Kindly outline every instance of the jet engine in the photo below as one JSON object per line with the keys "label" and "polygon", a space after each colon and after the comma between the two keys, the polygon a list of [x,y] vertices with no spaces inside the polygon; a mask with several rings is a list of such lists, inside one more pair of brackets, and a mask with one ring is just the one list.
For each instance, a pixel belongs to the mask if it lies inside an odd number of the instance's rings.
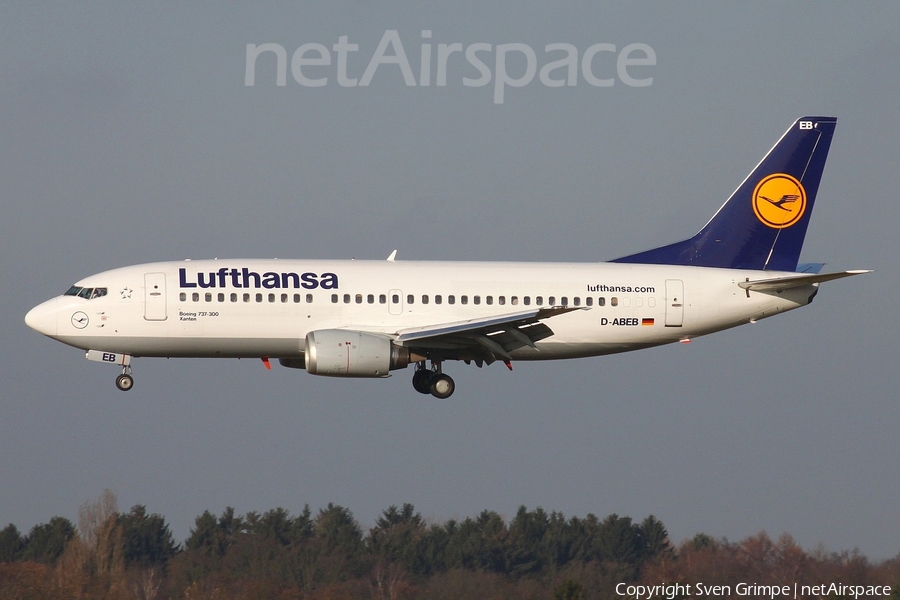
{"label": "jet engine", "polygon": [[387,377],[390,370],[405,368],[410,362],[410,353],[408,349],[393,343],[391,339],[385,336],[349,330],[330,329],[308,332],[305,341],[305,368],[309,374],[340,377]]}

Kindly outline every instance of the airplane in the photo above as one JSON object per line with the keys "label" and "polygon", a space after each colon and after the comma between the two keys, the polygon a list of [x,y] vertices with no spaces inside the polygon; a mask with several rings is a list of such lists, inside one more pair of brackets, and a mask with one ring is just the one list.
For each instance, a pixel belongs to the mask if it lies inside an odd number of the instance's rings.
{"label": "airplane", "polygon": [[836,123],[834,117],[808,116],[796,120],[697,235],[682,241],[600,263],[474,262],[400,261],[394,251],[387,260],[190,260],[145,264],[114,269],[81,279],[62,294],[31,309],[24,318],[29,327],[60,342],[86,351],[86,359],[122,367],[115,384],[123,392],[134,387],[132,357],[219,357],[260,359],[271,370],[271,358],[288,368],[304,369],[310,374],[336,377],[381,378],[413,364],[413,389],[440,399],[451,397],[457,385],[442,367],[447,360],[483,365],[501,361],[511,370],[513,361],[570,359],[618,353],[678,342],[761,320],[811,303],[821,283],[871,271],[861,270],[821,273],[822,264],[798,262]]}

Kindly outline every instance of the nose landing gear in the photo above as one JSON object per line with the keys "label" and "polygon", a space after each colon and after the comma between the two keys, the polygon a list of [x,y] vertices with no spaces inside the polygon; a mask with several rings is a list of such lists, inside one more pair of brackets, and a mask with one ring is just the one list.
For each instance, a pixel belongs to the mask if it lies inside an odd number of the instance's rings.
{"label": "nose landing gear", "polygon": [[116,378],[115,384],[118,389],[122,391],[129,391],[134,385],[134,379],[132,374],[132,370],[130,366],[123,366],[123,373]]}
{"label": "nose landing gear", "polygon": [[430,394],[439,399],[445,399],[450,397],[455,390],[455,384],[452,378],[448,375],[442,373],[440,361],[432,361],[432,368],[428,369],[424,360],[417,363],[416,369],[413,376],[412,383],[415,390],[423,394]]}
{"label": "nose landing gear", "polygon": [[126,354],[92,349],[85,352],[85,358],[89,360],[106,364],[114,364],[122,367],[122,373],[115,379],[116,387],[122,391],[129,391],[134,385],[131,363],[132,357]]}

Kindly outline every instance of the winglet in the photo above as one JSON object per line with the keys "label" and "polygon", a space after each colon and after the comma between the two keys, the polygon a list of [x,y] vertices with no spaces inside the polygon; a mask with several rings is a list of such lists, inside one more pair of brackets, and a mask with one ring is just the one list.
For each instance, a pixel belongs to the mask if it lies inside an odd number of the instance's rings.
{"label": "winglet", "polygon": [[391,262],[395,261],[398,250],[394,249],[387,259],[387,261]]}

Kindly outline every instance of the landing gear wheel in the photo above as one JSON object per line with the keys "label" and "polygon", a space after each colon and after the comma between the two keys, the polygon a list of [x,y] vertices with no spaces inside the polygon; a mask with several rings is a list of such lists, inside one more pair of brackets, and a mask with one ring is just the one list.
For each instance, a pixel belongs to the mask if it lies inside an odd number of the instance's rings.
{"label": "landing gear wheel", "polygon": [[435,397],[439,399],[445,399],[450,397],[455,390],[455,384],[453,380],[449,375],[443,374],[435,374],[432,380],[430,388],[430,393]]}
{"label": "landing gear wheel", "polygon": [[412,381],[412,385],[417,392],[424,394],[431,394],[431,385],[435,376],[433,371],[423,369],[415,371]]}
{"label": "landing gear wheel", "polygon": [[129,391],[134,385],[134,381],[133,377],[129,374],[122,374],[117,377],[115,383],[117,388],[122,391]]}

